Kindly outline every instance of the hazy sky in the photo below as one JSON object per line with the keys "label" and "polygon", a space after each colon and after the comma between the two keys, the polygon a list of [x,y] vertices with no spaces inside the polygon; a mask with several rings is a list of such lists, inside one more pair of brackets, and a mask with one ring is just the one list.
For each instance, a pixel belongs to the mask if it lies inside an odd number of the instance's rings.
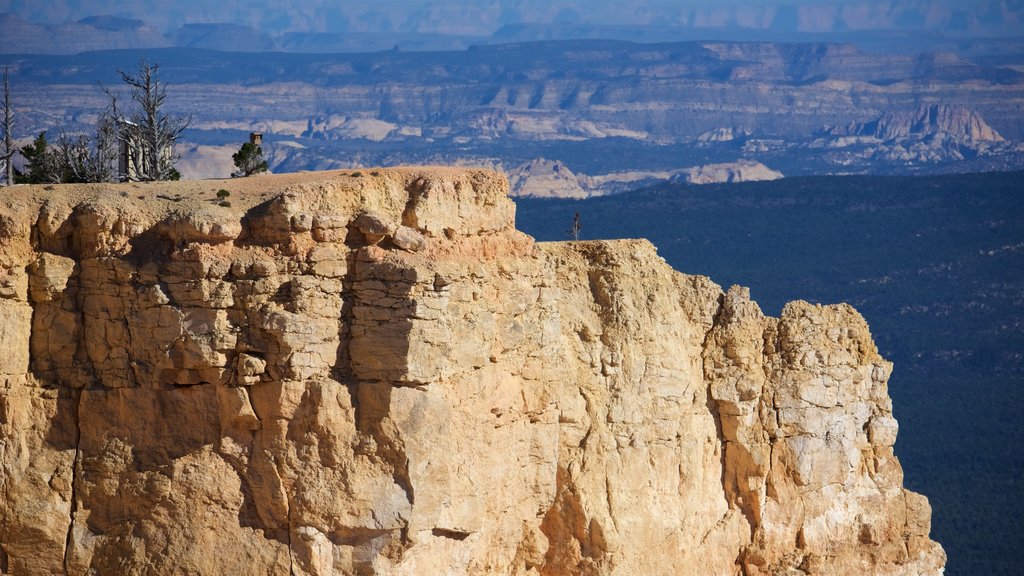
{"label": "hazy sky", "polygon": [[806,31],[893,29],[962,30],[1004,29],[1018,31],[1024,7],[1022,0],[217,0],[0,0],[0,13],[10,12],[34,23],[58,24],[98,15],[111,15],[142,20],[166,32],[187,23],[235,23],[274,32],[382,32],[395,31],[488,36],[503,25],[522,23],[552,23],[602,25],[634,25],[657,24],[704,28],[726,27],[765,28],[782,23]]}

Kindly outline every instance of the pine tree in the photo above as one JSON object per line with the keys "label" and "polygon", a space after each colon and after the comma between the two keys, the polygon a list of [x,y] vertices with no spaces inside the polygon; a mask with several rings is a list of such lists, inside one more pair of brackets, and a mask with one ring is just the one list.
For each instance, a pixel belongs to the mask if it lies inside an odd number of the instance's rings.
{"label": "pine tree", "polygon": [[268,170],[268,163],[264,158],[261,146],[256,145],[251,142],[246,142],[241,147],[233,156],[234,163],[238,170],[235,174],[237,176],[248,176]]}
{"label": "pine tree", "polygon": [[36,184],[45,183],[58,183],[63,180],[56,153],[51,149],[45,131],[39,134],[32,143],[22,147],[19,151],[26,161],[25,172],[15,171],[14,178],[16,183]]}

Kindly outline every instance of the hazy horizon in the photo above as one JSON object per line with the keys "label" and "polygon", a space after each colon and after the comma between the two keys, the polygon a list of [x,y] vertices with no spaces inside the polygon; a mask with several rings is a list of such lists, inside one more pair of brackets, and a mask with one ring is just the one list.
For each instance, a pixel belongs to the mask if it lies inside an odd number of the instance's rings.
{"label": "hazy horizon", "polygon": [[397,0],[386,2],[358,0],[339,3],[326,0],[290,1],[232,0],[210,3],[200,0],[187,0],[170,4],[153,0],[122,2],[114,0],[60,0],[49,2],[34,0],[1,0],[0,14],[9,13],[35,24],[62,25],[100,16],[140,20],[165,33],[190,24],[236,24],[271,33],[415,33],[487,37],[508,24],[542,24],[604,26],[663,26],[693,29],[764,29],[817,33],[839,31],[922,31],[961,35],[1000,35],[1024,33],[1024,4],[1003,0],[787,0],[759,1],[745,0],[634,0],[627,3],[611,0]]}

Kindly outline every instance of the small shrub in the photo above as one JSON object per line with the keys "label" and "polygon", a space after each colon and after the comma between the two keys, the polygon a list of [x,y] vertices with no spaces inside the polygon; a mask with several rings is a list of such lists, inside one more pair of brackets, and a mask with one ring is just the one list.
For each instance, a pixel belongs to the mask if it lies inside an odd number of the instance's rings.
{"label": "small shrub", "polygon": [[358,171],[351,173],[352,178],[353,177],[354,177],[358,178],[363,176],[362,172]]}
{"label": "small shrub", "polygon": [[221,189],[217,191],[216,195],[218,199],[222,201],[226,199],[226,198],[230,196],[230,192],[225,189]]}

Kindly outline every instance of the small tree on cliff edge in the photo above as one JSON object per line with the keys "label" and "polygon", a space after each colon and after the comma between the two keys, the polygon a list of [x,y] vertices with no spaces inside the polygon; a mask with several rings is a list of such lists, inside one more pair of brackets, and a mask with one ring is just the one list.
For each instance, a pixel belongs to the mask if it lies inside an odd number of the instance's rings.
{"label": "small tree on cliff edge", "polygon": [[167,97],[166,84],[159,79],[159,64],[151,64],[143,58],[135,72],[131,73],[119,70],[122,81],[129,86],[131,97],[136,109],[126,117],[119,117],[122,140],[137,148],[139,153],[130,154],[130,167],[122,177],[143,180],[174,180],[181,176],[174,166],[179,158],[175,155],[174,147],[180,135],[191,123],[192,117],[169,116],[163,109]]}
{"label": "small tree on cliff edge", "polygon": [[255,144],[251,142],[246,142],[241,147],[233,156],[233,161],[238,170],[235,174],[237,176],[248,176],[268,170],[268,163],[264,158],[261,146]]}
{"label": "small tree on cliff edge", "polygon": [[582,229],[579,212],[576,212],[573,223],[568,232],[569,239],[577,242],[580,238],[580,233]]}

